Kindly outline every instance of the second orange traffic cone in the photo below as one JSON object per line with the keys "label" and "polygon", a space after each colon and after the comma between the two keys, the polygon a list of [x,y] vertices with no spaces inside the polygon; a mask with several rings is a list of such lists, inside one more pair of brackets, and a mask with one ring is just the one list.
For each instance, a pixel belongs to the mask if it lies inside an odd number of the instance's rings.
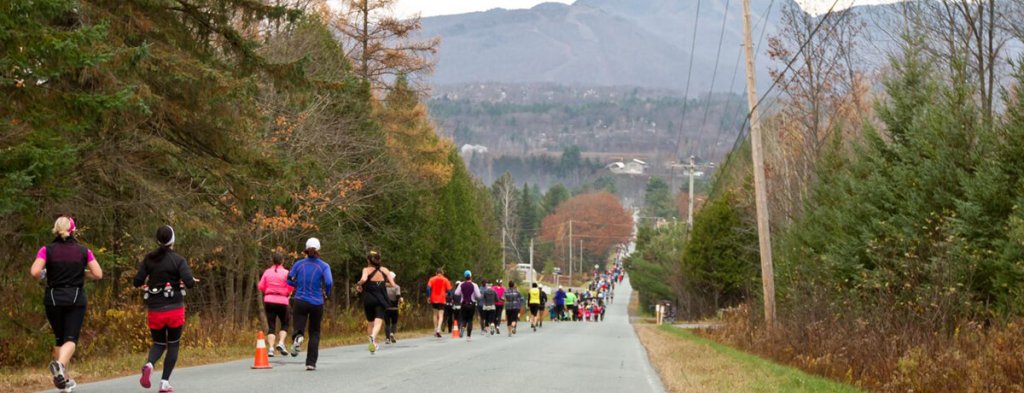
{"label": "second orange traffic cone", "polygon": [[453,326],[452,334],[452,338],[460,338],[460,332],[459,328],[458,323],[457,321],[453,321],[454,325]]}
{"label": "second orange traffic cone", "polygon": [[268,349],[267,349],[263,331],[259,331],[257,339],[254,363],[251,369],[269,369],[273,367],[269,363],[268,353]]}

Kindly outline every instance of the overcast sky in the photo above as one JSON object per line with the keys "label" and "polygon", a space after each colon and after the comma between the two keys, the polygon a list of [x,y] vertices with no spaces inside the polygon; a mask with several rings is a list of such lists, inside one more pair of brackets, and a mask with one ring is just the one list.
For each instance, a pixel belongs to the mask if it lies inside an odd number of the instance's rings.
{"label": "overcast sky", "polygon": [[[399,15],[406,16],[419,12],[424,16],[445,15],[488,10],[494,8],[516,9],[529,8],[540,3],[549,2],[571,3],[575,0],[551,0],[547,1],[533,0],[399,0],[395,10]],[[821,13],[826,12],[833,0],[797,0],[808,12]],[[857,5],[890,2],[894,0],[838,0],[837,9],[848,7],[852,3]]]}

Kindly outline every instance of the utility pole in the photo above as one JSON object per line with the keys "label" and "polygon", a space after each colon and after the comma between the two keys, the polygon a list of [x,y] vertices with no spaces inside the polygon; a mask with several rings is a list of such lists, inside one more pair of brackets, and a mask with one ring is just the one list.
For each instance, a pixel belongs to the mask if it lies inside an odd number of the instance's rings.
{"label": "utility pole", "polygon": [[691,155],[689,162],[690,163],[689,176],[688,212],[687,217],[687,231],[688,235],[692,230],[693,224],[694,192],[694,181],[695,161],[695,157]]}
{"label": "utility pole", "polygon": [[584,268],[584,264],[583,243],[583,239],[580,239],[579,257],[580,259],[580,267],[581,275]]}
{"label": "utility pole", "polygon": [[569,255],[568,262],[569,260],[569,285],[572,285],[572,280],[573,264],[574,264],[572,251],[573,247],[572,238],[572,220],[569,220],[569,237],[568,241]]}
{"label": "utility pole", "polygon": [[506,269],[507,264],[506,259],[506,229],[503,224],[501,238],[502,236],[501,245],[502,250],[501,265],[501,269],[503,276]]}
{"label": "utility pole", "polygon": [[534,249],[533,245],[534,241],[531,237],[530,244],[529,254],[530,268],[530,280],[531,284],[536,281],[535,280],[534,262],[533,253]]}
{"label": "utility pole", "polygon": [[762,150],[762,138],[757,107],[756,84],[754,72],[754,59],[750,20],[749,0],[742,0],[744,27],[744,41],[746,62],[747,92],[748,106],[750,111],[751,145],[754,176],[755,200],[762,274],[762,280],[765,320],[770,329],[775,326],[775,293],[772,254],[769,223],[764,166],[764,160]]}

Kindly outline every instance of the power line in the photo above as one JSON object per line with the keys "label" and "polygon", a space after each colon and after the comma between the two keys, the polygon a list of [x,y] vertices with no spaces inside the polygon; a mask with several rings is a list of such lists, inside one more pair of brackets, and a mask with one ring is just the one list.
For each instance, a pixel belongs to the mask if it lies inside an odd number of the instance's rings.
{"label": "power line", "polygon": [[[760,48],[766,33],[770,16],[774,6],[775,0],[772,0],[766,10],[760,21],[760,26],[761,30],[758,42],[755,47],[755,60],[760,52]],[[734,87],[738,74],[738,67],[742,58],[743,50],[737,50],[737,54],[733,72],[728,92],[733,92]],[[723,115],[733,112],[728,109],[732,107],[730,100],[726,105]],[[719,133],[712,148],[717,147],[719,142],[721,142],[722,133]],[[738,104],[736,109],[737,115],[741,110]]]}
{"label": "power line", "polygon": [[677,128],[677,142],[675,146],[675,149],[672,154],[676,157],[679,153],[679,149],[682,141],[683,127],[685,120],[689,99],[688,94],[692,75],[693,63],[696,54],[694,54],[699,22],[699,14],[701,1],[697,0],[694,25],[689,56],[690,56],[686,82],[684,90],[683,101],[683,109],[681,114],[680,123]]}
{"label": "power line", "polygon": [[[748,112],[743,123],[740,128],[740,130],[731,150],[734,151],[738,146],[744,135],[744,132],[754,110],[760,107],[763,102],[771,92],[788,72],[792,70],[793,65],[823,25],[833,14],[836,6],[840,0],[834,0],[827,12],[818,22],[805,41],[800,46],[798,50],[786,65],[786,68],[774,78],[773,82],[770,86],[761,96],[752,108],[748,108]],[[848,15],[851,11],[847,10],[841,14],[835,26],[838,27],[840,21]]]}
{"label": "power line", "polygon": [[725,9],[723,13],[723,20],[720,32],[719,40],[716,53],[716,57],[713,74],[705,104],[704,112],[700,127],[697,132],[703,132],[708,116],[713,92],[717,76],[722,46],[724,39],[725,30],[728,18],[730,0],[726,0]]}

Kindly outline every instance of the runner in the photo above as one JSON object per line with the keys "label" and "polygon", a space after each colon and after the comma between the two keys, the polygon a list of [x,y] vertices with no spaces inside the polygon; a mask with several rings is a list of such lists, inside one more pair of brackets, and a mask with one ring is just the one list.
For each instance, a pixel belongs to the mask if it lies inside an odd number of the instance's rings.
{"label": "runner", "polygon": [[566,295],[565,291],[563,289],[560,285],[554,295],[555,313],[556,317],[553,319],[560,320],[564,320],[565,303]]}
{"label": "runner", "polygon": [[435,276],[428,281],[428,286],[430,293],[428,300],[433,310],[433,319],[435,327],[435,338],[442,338],[440,333],[442,326],[446,319],[445,312],[450,306],[450,301],[447,297],[452,288],[451,282],[444,276],[442,268],[437,268]]}
{"label": "runner", "polygon": [[548,296],[546,292],[541,286],[540,289],[540,308],[541,312],[538,313],[537,318],[538,321],[537,326],[542,328],[543,324],[543,320],[544,312],[542,312],[546,310],[546,305],[548,300]]}
{"label": "runner", "polygon": [[[307,346],[308,351],[305,362],[307,371],[315,371],[318,358],[321,322],[322,322],[325,297],[330,296],[333,285],[333,280],[331,268],[326,262],[320,259],[321,244],[317,238],[309,238],[306,243],[304,253],[307,257],[294,263],[287,277],[287,284],[295,288],[295,295],[293,301],[293,311],[294,329],[291,355],[295,357],[299,355],[301,345],[305,339],[304,331],[310,337]],[[308,330],[304,330],[308,322]]]}
{"label": "runner", "polygon": [[500,334],[500,326],[504,308],[504,294],[506,290],[502,285],[502,280],[497,278],[496,283],[493,287],[494,290],[497,295],[497,300],[495,303],[495,311],[494,324],[495,334]]}
{"label": "runner", "polygon": [[569,311],[571,315],[570,316],[572,321],[578,321],[577,314],[576,302],[577,298],[573,292],[571,288],[566,292],[565,306]]}
{"label": "runner", "polygon": [[472,282],[472,274],[470,270],[465,270],[464,275],[465,281],[460,284],[456,291],[460,299],[461,307],[460,312],[459,325],[467,341],[471,341],[472,326],[476,305],[481,298],[481,292],[477,284]]}
{"label": "runner", "polygon": [[531,328],[535,333],[538,321],[538,316],[541,311],[542,306],[541,301],[541,292],[536,282],[534,282],[529,290],[528,299],[528,304],[530,312],[530,322]]}
{"label": "runner", "polygon": [[174,392],[169,380],[177,360],[185,321],[184,292],[180,287],[193,288],[198,281],[193,277],[186,259],[174,252],[175,234],[170,226],[164,225],[157,230],[156,237],[159,247],[148,254],[139,265],[137,273],[133,281],[134,287],[142,287],[145,291],[144,298],[148,311],[147,320],[153,342],[147,360],[141,371],[140,385],[144,388],[151,388],[150,376],[155,364],[166,350],[159,392]]}
{"label": "runner", "polygon": [[[283,268],[284,255],[276,251],[272,256],[272,266],[264,271],[258,284],[258,289],[265,294],[263,299],[268,328],[267,345],[269,357],[275,357],[275,337],[277,351],[285,356],[290,355],[285,347],[289,322],[289,315],[288,311],[289,297],[295,289],[287,284],[288,269]],[[280,330],[276,330],[276,323],[279,319],[281,323]]]}
{"label": "runner", "polygon": [[69,393],[76,386],[75,380],[69,378],[68,367],[75,351],[86,312],[87,301],[84,289],[84,279],[98,280],[102,278],[103,272],[92,251],[77,242],[74,236],[75,224],[71,218],[62,216],[56,219],[52,232],[56,237],[52,243],[39,249],[30,269],[31,277],[45,281],[46,287],[44,299],[45,314],[55,338],[55,344],[52,350],[53,359],[49,365],[55,387]]}
{"label": "runner", "polygon": [[[395,336],[399,315],[399,307],[404,301],[401,293],[401,289],[398,285],[386,288],[388,305],[385,311],[385,335],[386,343],[397,343],[397,340]],[[389,275],[392,282],[393,282],[396,275],[394,272],[390,272]]]}
{"label": "runner", "polygon": [[[456,310],[454,309],[455,303],[453,297],[455,291],[453,286],[453,289],[449,289],[446,293],[442,327],[442,332],[452,333],[453,328],[453,324],[456,319]],[[439,338],[442,336],[434,335]]]}
{"label": "runner", "polygon": [[381,329],[385,315],[385,309],[388,305],[387,294],[387,287],[397,286],[390,275],[390,270],[381,266],[381,255],[376,251],[370,251],[367,256],[368,266],[363,268],[361,278],[357,284],[357,291],[361,292],[364,306],[364,311],[367,322],[367,330],[369,342],[368,347],[371,355],[375,353],[378,348],[376,337]]}
{"label": "runner", "polygon": [[[461,304],[462,300],[461,287],[462,281],[457,281],[451,291],[452,307],[452,321],[453,325],[458,322],[462,320],[461,313]],[[460,339],[464,333],[460,327],[459,334]],[[449,332],[453,331],[449,327]]]}
{"label": "runner", "polygon": [[508,327],[508,336],[510,337],[516,334],[516,329],[520,314],[523,302],[523,298],[522,296],[516,287],[516,283],[512,281],[503,296],[505,301],[506,309],[506,319]]}
{"label": "runner", "polygon": [[494,329],[495,325],[496,303],[499,297],[489,281],[486,281],[482,294],[481,308],[482,312],[481,318],[484,322],[484,328],[481,330],[486,334],[494,335],[495,333]]}

